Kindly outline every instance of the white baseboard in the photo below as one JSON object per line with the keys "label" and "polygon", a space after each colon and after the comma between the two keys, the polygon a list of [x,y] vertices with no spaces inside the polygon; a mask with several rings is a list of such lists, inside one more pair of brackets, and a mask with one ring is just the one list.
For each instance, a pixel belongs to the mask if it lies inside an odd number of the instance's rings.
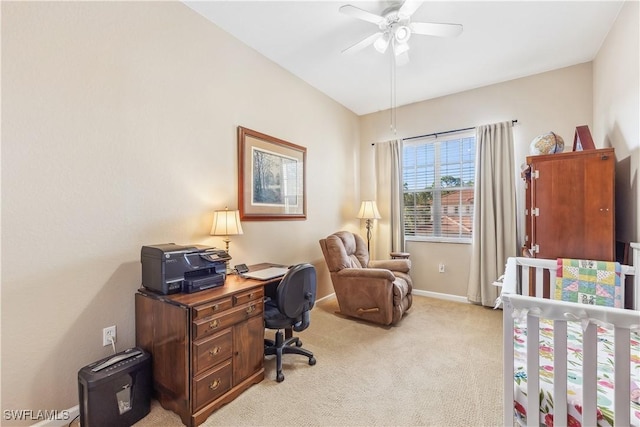
{"label": "white baseboard", "polygon": [[66,410],[62,410],[57,413],[58,417],[54,419],[44,420],[40,421],[31,427],[58,427],[69,426],[72,421],[76,420],[77,417],[79,417],[79,404],[73,407]]}
{"label": "white baseboard", "polygon": [[316,303],[319,302],[335,297],[335,293],[332,293],[324,297],[317,299],[316,298]]}
{"label": "white baseboard", "polygon": [[414,288],[411,294],[422,296],[438,299],[464,303],[470,303],[466,297],[455,295],[439,293],[434,292],[430,291],[418,290]]}

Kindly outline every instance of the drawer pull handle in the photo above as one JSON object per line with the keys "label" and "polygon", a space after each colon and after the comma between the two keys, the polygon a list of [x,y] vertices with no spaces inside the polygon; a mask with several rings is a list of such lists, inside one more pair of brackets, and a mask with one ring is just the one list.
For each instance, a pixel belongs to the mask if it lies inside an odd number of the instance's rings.
{"label": "drawer pull handle", "polygon": [[214,356],[220,353],[221,349],[220,347],[216,347],[209,351],[209,354],[212,356]]}
{"label": "drawer pull handle", "polygon": [[212,382],[210,383],[209,388],[212,390],[214,390],[218,388],[221,382],[219,377]]}
{"label": "drawer pull handle", "polygon": [[256,306],[254,305],[249,306],[246,310],[246,313],[249,314],[253,313],[256,309]]}
{"label": "drawer pull handle", "polygon": [[215,320],[209,323],[209,329],[214,329],[218,327],[219,325],[219,321],[220,320],[216,319]]}
{"label": "drawer pull handle", "polygon": [[217,311],[219,308],[219,304],[215,304],[212,306],[212,310],[214,311]]}

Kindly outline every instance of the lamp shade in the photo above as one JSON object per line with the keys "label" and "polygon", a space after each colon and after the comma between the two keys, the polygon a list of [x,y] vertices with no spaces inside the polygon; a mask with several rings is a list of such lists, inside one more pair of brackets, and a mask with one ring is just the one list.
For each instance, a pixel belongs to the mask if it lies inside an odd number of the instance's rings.
{"label": "lamp shade", "polygon": [[241,235],[243,233],[238,210],[229,211],[226,207],[225,210],[218,210],[214,212],[213,224],[211,230],[211,235],[218,236]]}
{"label": "lamp shade", "polygon": [[362,201],[360,209],[357,218],[364,219],[380,219],[381,217],[379,212],[375,201],[368,200],[366,201]]}

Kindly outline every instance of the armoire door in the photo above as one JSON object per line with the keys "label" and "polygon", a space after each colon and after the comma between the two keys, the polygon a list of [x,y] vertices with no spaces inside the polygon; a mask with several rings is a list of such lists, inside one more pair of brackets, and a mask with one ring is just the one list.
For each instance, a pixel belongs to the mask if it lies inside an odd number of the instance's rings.
{"label": "armoire door", "polygon": [[567,258],[605,260],[614,260],[614,176],[615,160],[612,149],[602,149],[549,155],[528,157],[531,168],[531,239],[533,256],[540,258]]}

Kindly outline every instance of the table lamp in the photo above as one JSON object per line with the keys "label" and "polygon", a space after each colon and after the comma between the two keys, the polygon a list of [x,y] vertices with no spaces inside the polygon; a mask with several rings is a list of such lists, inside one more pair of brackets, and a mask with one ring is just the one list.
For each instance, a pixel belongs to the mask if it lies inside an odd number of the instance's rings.
{"label": "table lamp", "polygon": [[[230,240],[229,236],[234,235],[241,235],[243,233],[238,210],[229,211],[227,207],[223,210],[216,210],[214,213],[213,223],[210,234],[216,236],[224,236],[223,240],[226,245],[225,249],[228,254],[229,252],[229,246]],[[229,261],[226,261],[226,265],[227,273],[230,273]]]}
{"label": "table lamp", "polygon": [[370,255],[370,244],[372,224],[372,220],[381,218],[380,214],[377,208],[376,202],[372,200],[367,200],[362,202],[357,218],[366,219],[367,241],[367,248]]}

